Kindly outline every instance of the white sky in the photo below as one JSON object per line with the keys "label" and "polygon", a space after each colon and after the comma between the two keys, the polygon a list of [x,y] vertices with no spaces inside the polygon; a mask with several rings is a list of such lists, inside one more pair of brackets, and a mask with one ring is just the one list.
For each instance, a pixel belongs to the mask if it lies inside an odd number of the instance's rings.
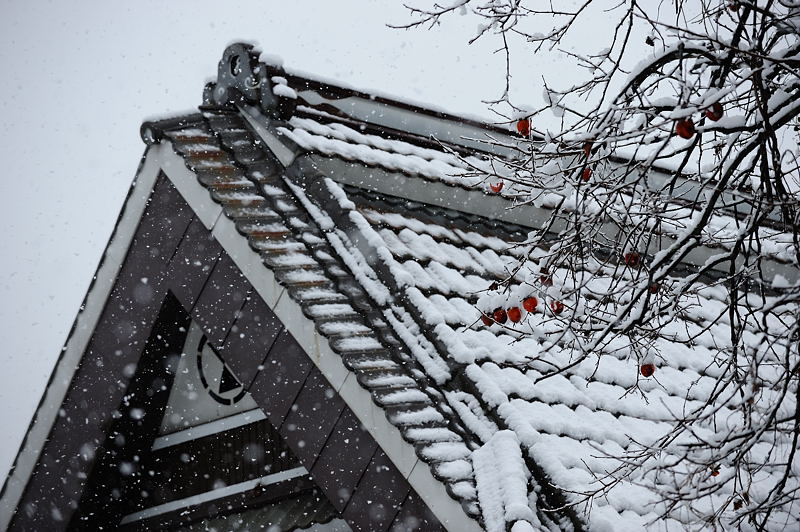
{"label": "white sky", "polygon": [[[200,103],[204,81],[215,76],[217,62],[228,42],[241,39],[259,42],[262,50],[282,57],[287,67],[343,81],[349,85],[431,103],[455,112],[489,116],[480,100],[497,96],[503,85],[503,58],[492,54],[491,41],[467,47],[465,40],[475,34],[475,19],[457,17],[437,32],[392,30],[384,24],[408,20],[400,1],[355,1],[231,2],[224,1],[120,2],[45,2],[0,0],[0,117],[0,152],[4,174],[0,179],[0,250],[0,363],[0,480],[5,477],[98,263],[144,148],[137,132],[144,117],[191,109]],[[532,105],[541,100],[541,75],[548,71],[564,75],[563,60],[547,56],[525,57],[513,82],[522,91],[530,90]]]}

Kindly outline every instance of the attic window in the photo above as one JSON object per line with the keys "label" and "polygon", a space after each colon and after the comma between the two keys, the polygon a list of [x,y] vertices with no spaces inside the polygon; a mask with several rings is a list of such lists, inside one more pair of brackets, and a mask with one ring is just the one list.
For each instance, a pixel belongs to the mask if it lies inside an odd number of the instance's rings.
{"label": "attic window", "polygon": [[124,515],[119,523],[119,530],[139,530],[158,529],[188,532],[214,530],[246,530],[263,529],[287,532],[302,529],[330,532],[351,532],[349,528],[274,427],[223,359],[224,354],[217,350],[198,323],[189,322],[180,354],[166,366],[174,374],[159,435],[155,438],[149,451],[140,453],[135,466],[123,462],[111,471],[115,478],[119,478]]}
{"label": "attic window", "polygon": [[247,413],[257,412],[257,419],[263,417],[252,397],[224,361],[215,347],[211,344],[198,324],[191,323],[181,355],[177,361],[174,380],[160,429],[160,435],[166,435],[218,421],[233,416],[241,417]]}

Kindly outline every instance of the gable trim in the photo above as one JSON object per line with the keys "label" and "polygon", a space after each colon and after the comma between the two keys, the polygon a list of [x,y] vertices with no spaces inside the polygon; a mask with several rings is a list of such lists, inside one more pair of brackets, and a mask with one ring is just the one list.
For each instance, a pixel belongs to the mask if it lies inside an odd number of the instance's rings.
{"label": "gable trim", "polygon": [[88,290],[61,354],[52,372],[49,380],[0,495],[0,530],[7,529],[20,501],[68,390],[81,358],[85,351],[107,301],[138,226],[147,206],[160,170],[158,158],[149,147],[144,156],[101,260],[94,279]]}
{"label": "gable trim", "polygon": [[188,169],[169,141],[163,140],[151,156],[159,159],[165,174],[199,218],[213,221],[210,227],[213,237],[222,247],[254,289],[280,320],[331,385],[443,526],[449,530],[469,532],[481,530],[479,523],[468,516],[459,503],[449,496],[444,485],[433,476],[428,465],[418,459],[414,447],[403,439],[398,429],[387,420],[385,412],[374,403],[369,392],[359,385],[355,376],[344,365],[341,359],[331,348],[327,340],[319,334],[313,321],[305,317],[300,306],[289,297],[284,297],[286,289],[280,285],[272,271],[264,265],[260,256],[251,249],[246,239],[239,234],[233,221],[226,216],[220,216],[222,208],[211,200],[210,194],[202,186],[193,172]]}
{"label": "gable trim", "polygon": [[260,408],[256,408],[221,418],[182,430],[159,436],[154,440],[151,450],[155,451],[171,447],[190,441],[233,429],[259,421],[266,419],[268,418]]}
{"label": "gable trim", "polygon": [[294,161],[297,155],[291,150],[272,133],[262,122],[265,119],[251,106],[240,106],[239,109],[242,116],[264,142],[283,166],[288,168]]}
{"label": "gable trim", "polygon": [[231,485],[212,491],[172,501],[132,513],[123,517],[119,524],[123,526],[191,506],[199,505],[234,495],[240,494],[258,487],[262,487],[297,478],[309,474],[303,465],[298,467]]}

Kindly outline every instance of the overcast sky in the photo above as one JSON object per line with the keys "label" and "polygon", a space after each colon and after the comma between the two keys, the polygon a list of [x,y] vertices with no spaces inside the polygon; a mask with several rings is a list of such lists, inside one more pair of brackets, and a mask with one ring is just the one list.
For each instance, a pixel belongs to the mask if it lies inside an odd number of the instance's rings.
{"label": "overcast sky", "polygon": [[[282,57],[286,67],[341,82],[363,90],[373,89],[456,112],[491,117],[481,100],[499,96],[504,84],[503,58],[492,52],[498,43],[484,40],[467,47],[466,41],[476,33],[476,19],[456,16],[436,32],[392,30],[385,25],[409,20],[400,1],[349,1],[235,2],[221,1],[53,2],[0,0],[0,117],[0,151],[3,175],[0,179],[0,250],[0,363],[0,479],[5,477],[101,256],[144,148],[137,131],[144,118],[189,110],[200,103],[204,83],[215,76],[217,63],[227,43],[237,40],[257,41],[263,51]],[[541,75],[554,72],[561,81],[569,79],[563,56],[520,55],[513,82],[519,101],[541,102]],[[601,34],[590,31],[580,34],[582,41]]]}

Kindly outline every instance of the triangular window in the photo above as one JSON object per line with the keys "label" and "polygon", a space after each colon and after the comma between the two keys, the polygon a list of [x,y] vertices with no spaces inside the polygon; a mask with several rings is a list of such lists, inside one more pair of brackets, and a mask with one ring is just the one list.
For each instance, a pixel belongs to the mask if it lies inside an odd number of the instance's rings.
{"label": "triangular window", "polygon": [[154,329],[119,412],[118,419],[104,446],[109,450],[90,477],[87,491],[79,507],[90,510],[73,523],[73,528],[128,530],[265,530],[276,532],[302,529],[337,532],[350,530],[243,386],[198,325],[172,300],[160,313],[161,326]]}
{"label": "triangular window", "polygon": [[[236,426],[265,419],[264,415],[250,395],[224,362],[216,350],[208,341],[202,330],[196,323],[192,323],[189,329],[184,347],[174,372],[174,379],[159,433],[159,441],[163,444],[180,437],[199,433],[198,431]],[[202,426],[215,422],[212,426],[192,431],[187,429]],[[170,438],[170,434],[177,435]]]}

